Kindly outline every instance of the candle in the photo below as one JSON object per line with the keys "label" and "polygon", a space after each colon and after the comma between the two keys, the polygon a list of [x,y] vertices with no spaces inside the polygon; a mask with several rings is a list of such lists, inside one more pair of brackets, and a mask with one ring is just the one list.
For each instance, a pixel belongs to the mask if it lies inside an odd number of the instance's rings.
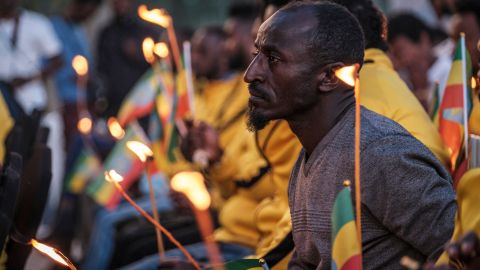
{"label": "candle", "polygon": [[187,259],[197,270],[201,270],[199,265],[193,258],[187,250],[175,239],[171,233],[153,218],[146,212],[127,194],[123,188],[119,183],[119,182],[123,181],[123,177],[114,170],[109,170],[111,171],[105,172],[105,179],[113,184],[117,190],[132,207],[133,207],[146,219],[163,233],[164,233],[171,242],[178,247],[181,252],[185,255]]}
{"label": "candle", "polygon": [[[126,145],[145,165],[145,171],[147,176],[147,180],[149,189],[149,193],[150,201],[154,218],[157,223],[160,223],[160,219],[159,216],[152,182],[149,168],[152,160],[153,160],[153,153],[151,149],[143,143],[136,141],[127,141]],[[156,232],[157,248],[158,246],[159,257],[162,261],[164,258],[164,249],[163,242],[160,230],[158,228],[154,231]]]}
{"label": "candle", "polygon": [[354,165],[355,193],[356,224],[357,232],[357,237],[358,235],[360,246],[362,242],[361,229],[361,200],[360,177],[360,130],[361,126],[360,101],[360,85],[358,77],[358,73],[359,65],[355,64],[350,66],[345,66],[336,70],[335,73],[336,77],[348,85],[354,87],[354,93],[356,101],[355,106],[355,112],[354,153],[355,160]]}
{"label": "candle", "polygon": [[213,223],[209,212],[208,212],[211,202],[211,198],[205,186],[203,175],[198,172],[180,172],[173,177],[171,181],[171,186],[173,190],[185,194],[188,199],[192,203],[198,225],[206,246],[210,262],[213,265],[214,269],[223,269],[222,264],[222,260],[218,246],[213,238]]}
{"label": "candle", "polygon": [[57,262],[65,266],[67,266],[72,270],[76,270],[76,268],[66,256],[56,249],[41,243],[34,239],[31,239],[30,244],[36,249],[42,253],[48,256]]}
{"label": "candle", "polygon": [[178,44],[175,33],[171,16],[163,9],[156,9],[148,10],[145,5],[140,5],[138,9],[138,13],[140,17],[144,20],[158,25],[167,30],[167,33],[170,43],[173,54],[174,61],[178,71],[183,69],[181,61],[179,49]]}
{"label": "candle", "polygon": [[115,117],[110,117],[107,122],[108,129],[110,134],[117,140],[121,140],[124,137],[125,133],[124,129],[122,127],[118,121]]}

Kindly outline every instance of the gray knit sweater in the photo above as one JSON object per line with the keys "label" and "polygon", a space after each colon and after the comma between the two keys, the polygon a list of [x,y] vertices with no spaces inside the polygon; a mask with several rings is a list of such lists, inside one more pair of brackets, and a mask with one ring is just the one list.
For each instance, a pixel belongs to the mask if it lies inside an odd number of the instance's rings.
{"label": "gray knit sweater", "polygon": [[[422,262],[428,259],[437,259],[443,246],[450,238],[453,230],[456,207],[455,198],[450,176],[440,163],[426,147],[395,122],[362,107],[361,146],[361,171],[363,262],[363,269],[401,269],[399,261],[405,255]],[[351,108],[316,147],[307,161],[303,150],[292,172],[289,189],[289,202],[292,219],[295,251],[288,269],[330,269],[331,259],[331,213],[335,197],[342,187],[342,183],[345,179],[354,180],[354,108]]]}

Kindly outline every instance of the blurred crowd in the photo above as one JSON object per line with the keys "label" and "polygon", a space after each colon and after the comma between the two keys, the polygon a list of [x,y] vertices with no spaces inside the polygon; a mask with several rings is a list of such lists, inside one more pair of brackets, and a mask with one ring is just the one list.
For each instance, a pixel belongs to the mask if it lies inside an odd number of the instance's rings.
{"label": "blurred crowd", "polygon": [[[264,258],[272,269],[286,269],[294,248],[288,198],[288,179],[302,147],[285,120],[264,123],[264,129],[256,132],[247,118],[250,93],[243,75],[256,55],[254,43],[260,25],[291,0],[231,1],[224,25],[209,25],[191,29],[174,29],[179,45],[172,44],[172,37],[168,30],[141,19],[138,13],[138,2],[131,0],[109,0],[114,16],[100,32],[93,47],[84,29],[84,22],[95,15],[102,0],[69,0],[61,13],[50,17],[22,8],[20,0],[0,0],[0,132],[2,171],[0,186],[0,238],[3,249],[0,269],[38,269],[34,261],[26,262],[32,253],[27,240],[36,238],[59,249],[81,269],[157,269],[159,262],[154,227],[144,220],[103,178],[103,170],[110,169],[122,170],[126,179],[124,187],[147,212],[152,213],[148,182],[152,177],[159,219],[201,264],[207,265],[210,258],[192,209],[186,197],[169,189],[170,179],[178,172],[192,170],[203,173],[212,198],[212,205],[209,210],[215,229],[213,237],[225,262],[245,258]],[[332,0],[348,9],[359,20],[365,39],[364,64],[360,72],[361,101],[363,106],[398,123],[429,149],[458,184],[463,175],[480,181],[479,168],[458,172],[458,167],[436,126],[435,118],[447,87],[456,45],[463,34],[472,72],[467,81],[471,89],[473,108],[470,124],[471,133],[480,135],[480,95],[478,88],[480,53],[480,0],[389,1],[390,9],[384,13],[371,0]],[[145,169],[125,147],[126,137],[142,140],[153,149],[153,167]],[[142,45],[149,36],[156,43],[168,44],[167,54],[149,60]],[[163,239],[166,257],[185,259],[183,255],[168,239]],[[78,54],[88,61],[88,74],[80,74],[71,64]],[[480,233],[480,223],[456,232],[457,240],[470,229]],[[415,257],[421,263],[440,256],[439,252]],[[112,129],[113,123],[120,123],[123,134],[116,136]],[[180,66],[175,60],[176,49],[183,53]],[[443,258],[461,253],[451,247]],[[443,235],[437,242],[447,243],[452,235]],[[479,240],[470,235],[468,239],[480,248]],[[48,269],[61,269],[60,265],[51,265]],[[191,88],[188,81],[189,70],[192,74]],[[192,266],[176,266],[186,270]],[[453,233],[453,222],[448,229]]]}

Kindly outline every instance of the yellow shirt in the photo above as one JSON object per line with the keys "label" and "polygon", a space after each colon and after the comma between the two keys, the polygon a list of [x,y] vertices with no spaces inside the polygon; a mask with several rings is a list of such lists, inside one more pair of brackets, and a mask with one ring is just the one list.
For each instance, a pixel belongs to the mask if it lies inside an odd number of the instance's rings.
{"label": "yellow shirt", "polygon": [[4,100],[3,96],[0,95],[0,123],[2,123],[0,126],[0,165],[4,165],[3,164],[6,152],[5,153],[6,149],[5,141],[10,131],[14,124],[14,122],[8,110],[8,107]]}
{"label": "yellow shirt", "polygon": [[394,70],[391,62],[387,55],[382,51],[378,49],[367,49],[365,52],[365,63],[359,73],[360,83],[361,101],[362,105],[371,110],[397,122],[412,134],[416,138],[429,148],[432,152],[443,164],[449,168],[449,155],[436,128],[419,102],[403,81]]}

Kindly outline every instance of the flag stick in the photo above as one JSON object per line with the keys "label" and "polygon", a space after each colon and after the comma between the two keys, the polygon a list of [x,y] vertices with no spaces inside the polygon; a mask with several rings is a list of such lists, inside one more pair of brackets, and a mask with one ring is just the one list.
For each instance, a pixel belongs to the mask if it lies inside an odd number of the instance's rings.
{"label": "flag stick", "polygon": [[188,97],[190,113],[191,113],[192,117],[192,119],[195,114],[194,101],[194,92],[193,77],[192,73],[191,56],[191,46],[190,42],[186,41],[183,44],[183,51],[185,66],[186,81]]}
{"label": "flag stick", "polygon": [[469,161],[468,160],[468,105],[467,100],[468,90],[466,68],[467,63],[466,63],[465,40],[465,35],[462,31],[462,33],[460,33],[461,51],[462,57],[462,64],[463,96],[463,102],[464,134],[465,160]]}

